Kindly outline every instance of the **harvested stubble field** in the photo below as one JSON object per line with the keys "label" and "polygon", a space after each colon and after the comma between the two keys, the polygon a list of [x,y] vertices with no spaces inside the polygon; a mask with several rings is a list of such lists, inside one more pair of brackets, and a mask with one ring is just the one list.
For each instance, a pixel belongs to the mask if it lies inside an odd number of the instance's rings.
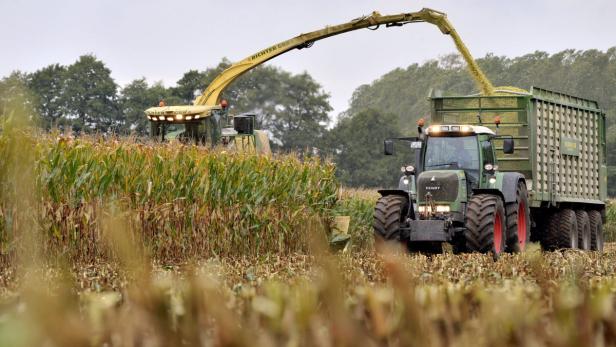
{"label": "harvested stubble field", "polygon": [[[381,346],[497,346],[530,345],[567,346],[616,344],[616,247],[609,243],[604,254],[577,252],[541,252],[536,245],[524,254],[505,255],[497,261],[479,254],[425,256],[400,254],[397,250],[377,255],[373,249],[370,228],[374,191],[339,190],[332,166],[315,159],[300,160],[292,156],[267,158],[187,147],[143,145],[129,141],[73,140],[34,135],[17,130],[4,132],[0,137],[1,208],[2,262],[0,277],[0,346],[95,346],[258,345]],[[350,213],[352,245],[346,253],[331,253],[323,243],[333,215]]]}

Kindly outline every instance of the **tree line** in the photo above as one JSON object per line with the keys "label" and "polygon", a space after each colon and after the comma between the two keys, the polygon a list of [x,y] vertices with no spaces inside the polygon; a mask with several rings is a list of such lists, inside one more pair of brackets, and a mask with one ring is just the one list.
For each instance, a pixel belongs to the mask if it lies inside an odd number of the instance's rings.
{"label": "tree line", "polygon": [[[357,88],[349,102],[349,108],[337,117],[335,125],[329,115],[332,109],[328,95],[308,73],[292,74],[274,66],[264,65],[252,70],[234,82],[222,96],[230,101],[230,112],[234,114],[248,112],[257,113],[257,128],[268,130],[275,149],[281,151],[302,150],[315,147],[324,155],[336,162],[341,183],[350,186],[385,187],[396,185],[400,165],[413,161],[409,150],[388,158],[382,155],[383,138],[415,134],[416,119],[429,115],[428,93],[433,88],[449,94],[465,95],[477,92],[463,61],[456,53],[422,63],[393,70],[371,83]],[[164,99],[169,105],[188,104],[221,72],[231,64],[225,59],[214,67],[186,72],[171,88],[159,83],[148,83],[145,78],[137,79],[122,87],[118,86],[105,64],[92,55],[85,55],[69,66],[53,64],[31,73],[16,72],[0,80],[0,111],[9,98],[20,92],[19,85],[25,85],[30,107],[39,116],[43,128],[69,128],[76,132],[90,132],[147,135],[149,124],[142,111]],[[597,50],[566,50],[553,54],[538,51],[527,55],[512,58],[490,54],[477,61],[496,86],[513,86],[525,89],[536,86],[599,101],[608,116],[608,135],[609,192],[616,197],[616,106],[616,46],[604,52]]]}
{"label": "tree line", "polygon": [[[149,125],[143,110],[158,105],[161,99],[169,105],[189,105],[215,77],[231,64],[225,59],[216,66],[202,71],[194,70],[186,72],[173,87],[166,87],[160,82],[149,84],[145,78],[136,79],[121,88],[112,78],[110,69],[93,55],[84,55],[71,65],[53,64],[31,73],[15,72],[0,81],[0,106],[7,103],[7,98],[14,98],[18,94],[27,101],[29,109],[37,115],[41,126],[46,129],[57,128],[63,130],[69,129],[75,133],[101,133],[148,135]],[[330,120],[328,113],[332,110],[328,100],[329,95],[323,92],[321,86],[307,73],[293,74],[272,66],[261,66],[240,77],[222,96],[230,101],[230,113],[235,114],[247,112],[256,112],[258,126],[269,131],[275,146],[280,150],[291,150],[313,146],[322,140]],[[25,86],[25,92],[21,92],[17,86]]]}

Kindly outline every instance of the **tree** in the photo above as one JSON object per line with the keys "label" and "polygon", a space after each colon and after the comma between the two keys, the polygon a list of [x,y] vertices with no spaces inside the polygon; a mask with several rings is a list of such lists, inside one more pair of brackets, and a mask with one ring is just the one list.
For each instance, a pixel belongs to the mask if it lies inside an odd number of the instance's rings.
{"label": "tree", "polygon": [[277,103],[274,107],[269,119],[265,119],[261,122],[271,131],[273,138],[277,140],[283,149],[305,149],[313,146],[322,147],[322,142],[329,120],[328,112],[333,110],[328,101],[329,95],[323,92],[320,85],[308,74],[293,75],[282,73],[282,85],[278,87]]}
{"label": "tree", "polygon": [[396,156],[388,157],[383,155],[383,141],[388,138],[401,136],[401,130],[397,125],[397,116],[392,113],[382,113],[375,110],[369,109],[341,120],[329,134],[330,151],[337,166],[337,174],[342,183],[347,186],[384,187],[397,186],[399,175],[399,165],[410,164],[414,158],[409,149],[405,151],[400,147]]}
{"label": "tree", "polygon": [[47,129],[57,125],[64,113],[64,85],[66,73],[66,68],[58,64],[53,64],[35,72],[29,76],[27,85],[35,96],[34,101],[35,109],[41,117],[43,126]]}
{"label": "tree", "polygon": [[19,71],[15,71],[10,75],[0,80],[0,117],[8,117],[12,115],[30,115],[30,117],[35,117],[32,111],[32,94],[27,87],[27,75]]}
{"label": "tree", "polygon": [[144,113],[146,109],[153,106],[157,106],[160,100],[164,99],[168,102],[181,102],[180,98],[175,98],[170,95],[171,91],[166,88],[160,83],[156,83],[150,87],[144,77],[133,81],[124,87],[121,92],[119,99],[119,103],[122,111],[124,121],[121,128],[123,133],[129,133],[134,132],[139,135],[147,135],[149,130],[149,123]]}
{"label": "tree", "polygon": [[173,95],[181,99],[183,104],[189,105],[195,98],[195,96],[201,93],[207,85],[205,82],[206,78],[206,73],[195,70],[191,70],[185,73],[181,79],[177,81],[176,86],[173,90]]}
{"label": "tree", "polygon": [[64,96],[64,100],[69,118],[74,119],[73,126],[75,130],[88,132],[93,131],[98,131],[102,132],[113,131],[122,123],[116,97],[117,85],[111,77],[109,69],[92,55],[83,55],[76,62],[68,67],[66,75]]}

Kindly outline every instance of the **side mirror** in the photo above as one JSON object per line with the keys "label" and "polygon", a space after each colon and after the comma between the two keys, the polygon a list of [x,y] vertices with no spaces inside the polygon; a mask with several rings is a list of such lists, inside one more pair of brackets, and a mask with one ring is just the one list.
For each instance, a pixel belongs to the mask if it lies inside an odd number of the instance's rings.
{"label": "side mirror", "polygon": [[505,138],[503,144],[503,150],[505,154],[510,154],[514,153],[514,142],[513,138]]}
{"label": "side mirror", "polygon": [[394,153],[394,142],[391,140],[385,140],[384,143],[384,154],[387,155],[393,155]]}
{"label": "side mirror", "polygon": [[233,128],[238,134],[247,135],[252,135],[254,132],[255,115],[240,115],[233,118]]}

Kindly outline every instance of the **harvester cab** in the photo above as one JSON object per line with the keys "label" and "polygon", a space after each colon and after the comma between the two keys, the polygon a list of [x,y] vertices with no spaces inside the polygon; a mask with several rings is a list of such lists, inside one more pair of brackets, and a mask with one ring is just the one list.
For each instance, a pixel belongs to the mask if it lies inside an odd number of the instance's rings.
{"label": "harvester cab", "polygon": [[221,145],[241,151],[255,151],[262,154],[270,154],[269,141],[265,132],[255,129],[256,114],[244,114],[233,116],[229,115],[227,101],[222,99],[220,105],[214,106],[201,105],[183,106],[161,106],[149,108],[145,112],[150,121],[151,137],[158,141],[178,141],[185,144],[206,145],[216,146]]}
{"label": "harvester cab", "polygon": [[[451,243],[456,251],[470,250],[500,254],[506,247],[504,227],[506,220],[503,197],[503,184],[506,176],[516,174],[499,172],[493,139],[502,139],[505,153],[513,153],[514,145],[511,136],[500,137],[492,130],[486,126],[451,124],[437,124],[424,129],[419,127],[419,136],[384,140],[384,151],[386,155],[394,154],[394,141],[403,141],[409,143],[411,148],[415,149],[415,165],[402,166],[402,177],[398,189],[379,191],[382,196],[377,203],[375,211],[375,234],[378,239],[404,241],[412,252],[440,253],[443,241]],[[391,218],[397,214],[401,218]]]}

